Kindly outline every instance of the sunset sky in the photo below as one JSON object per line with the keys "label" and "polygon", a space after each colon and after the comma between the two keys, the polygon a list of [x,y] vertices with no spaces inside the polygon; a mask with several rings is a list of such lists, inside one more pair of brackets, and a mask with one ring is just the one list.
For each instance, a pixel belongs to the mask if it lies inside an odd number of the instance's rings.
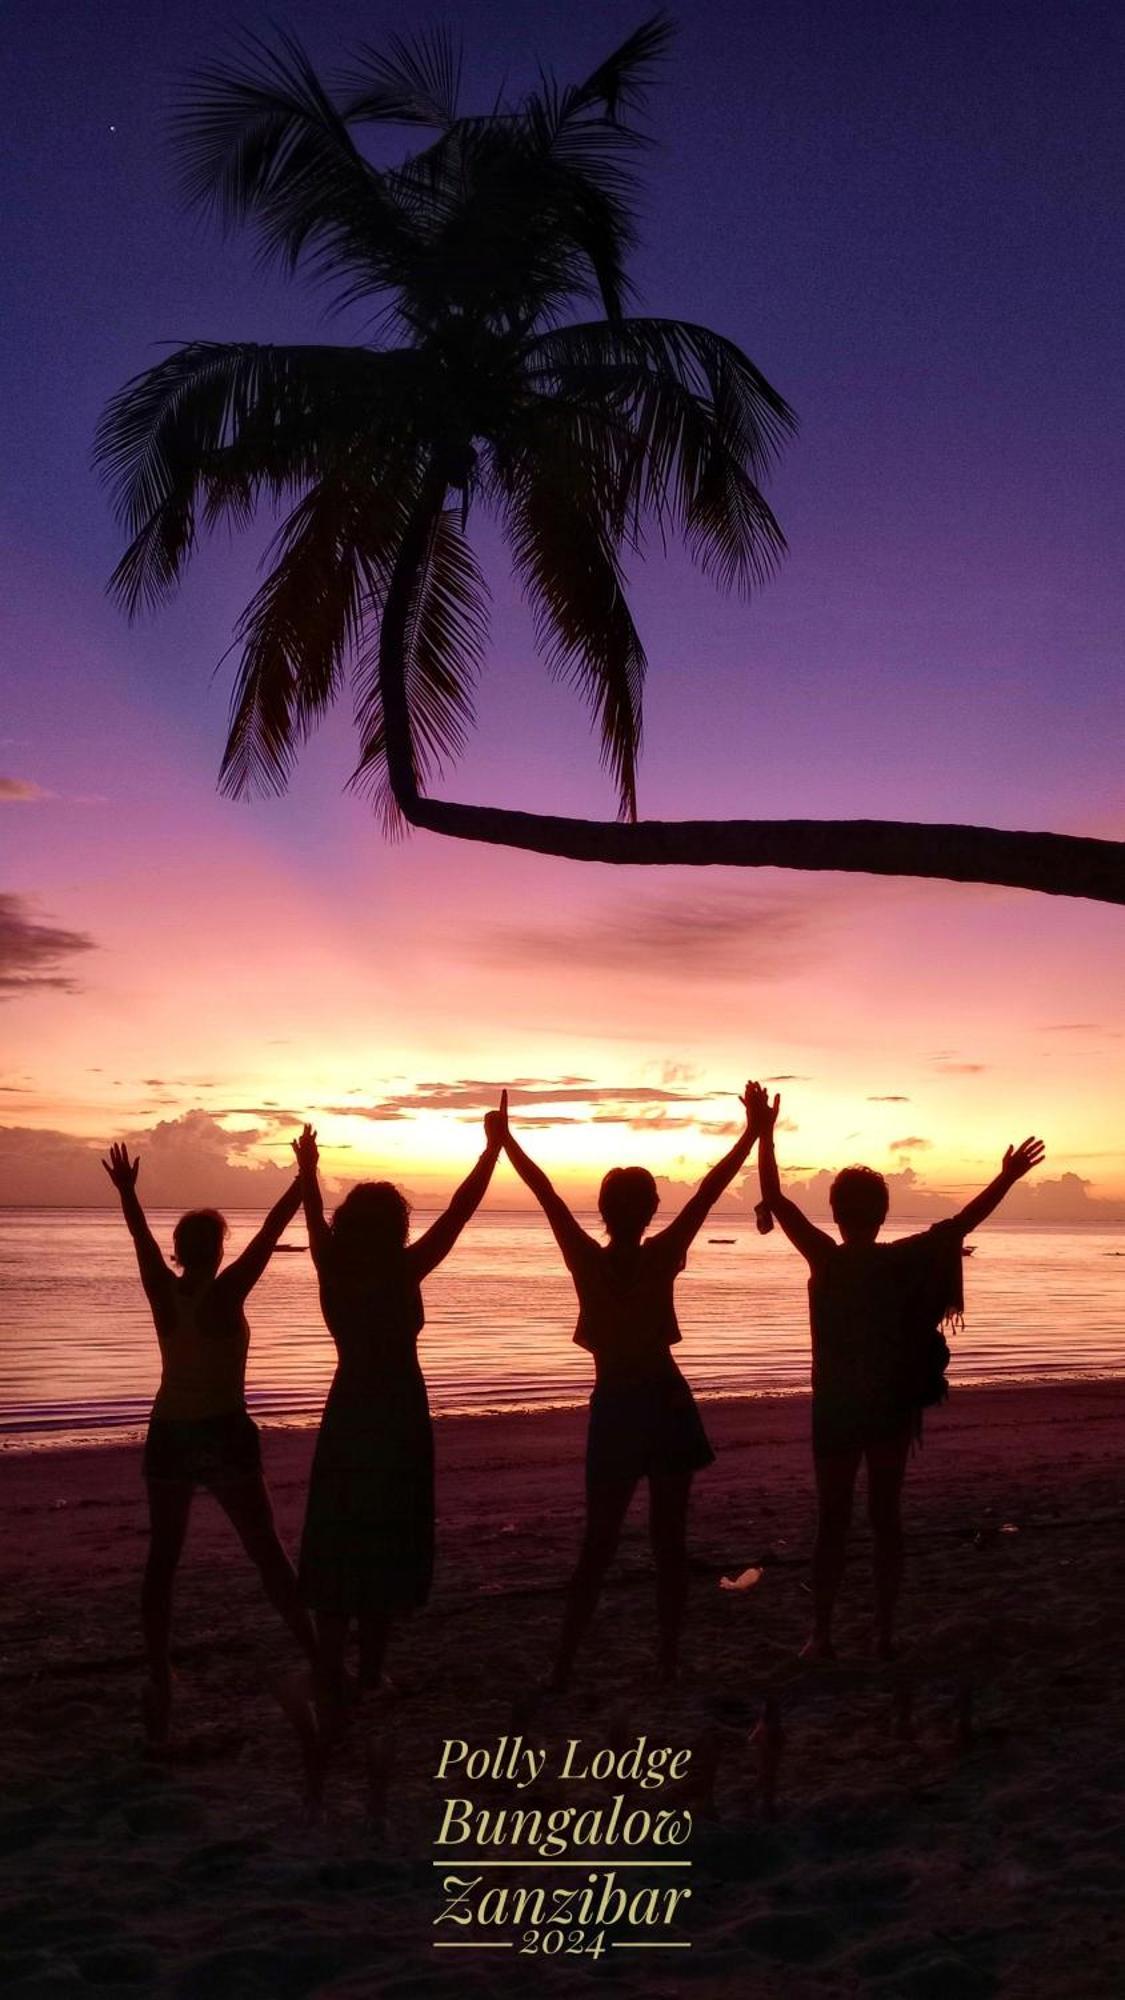
{"label": "sunset sky", "polygon": [[[176,602],[131,628],[103,593],[122,542],[88,461],[97,414],[124,379],[188,338],[354,338],[346,320],[325,330],[316,294],[257,270],[250,245],[181,216],[163,133],[176,74],[217,47],[227,7],[17,0],[7,13],[6,301],[0,798],[0,1203],[98,1203],[111,1198],[96,1147],[133,1134],[151,1201],[262,1204],[279,1184],[290,1134],[311,1116],[333,1181],[389,1174],[423,1200],[447,1189],[477,1154],[480,1113],[506,1081],[531,1149],[580,1198],[619,1160],[685,1181],[725,1149],[746,1076],[770,1076],[784,1097],[783,1164],[800,1180],[859,1158],[895,1176],[899,1211],[922,1213],[990,1177],[1006,1142],[1041,1134],[1049,1165],[1012,1214],[1125,1221],[1125,914],[1105,906],[998,890],[757,871],[611,871],[416,837],[388,846],[364,802],[343,794],[355,749],[345,709],[321,731],[284,800],[234,805],[215,793],[233,663],[220,664],[270,530],[202,548]],[[753,7],[699,0],[654,93],[637,277],[643,309],[699,320],[736,339],[795,407],[802,426],[768,492],[791,546],[781,573],[749,604],[722,597],[675,552],[634,571],[631,600],[651,658],[639,806],[643,817],[847,816],[955,820],[1124,838],[1125,446],[1120,210],[1125,161],[1125,16],[1094,2]],[[479,523],[495,604],[475,740],[443,789],[465,799],[612,818],[615,803],[577,696],[547,679],[496,538]],[[536,56],[561,75],[582,74],[644,16],[644,5],[467,3],[418,17],[464,33],[468,101],[532,82]],[[290,0],[282,16],[325,70],[401,25],[401,10],[347,0]],[[265,32],[272,11],[246,5],[238,18]],[[518,1198],[506,1167],[490,1199]]]}

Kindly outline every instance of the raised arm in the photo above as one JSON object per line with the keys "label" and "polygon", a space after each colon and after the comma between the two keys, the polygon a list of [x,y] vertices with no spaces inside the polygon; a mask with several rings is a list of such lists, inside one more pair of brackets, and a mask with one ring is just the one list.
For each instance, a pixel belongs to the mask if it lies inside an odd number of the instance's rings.
{"label": "raised arm", "polygon": [[[489,1184],[502,1144],[501,1113],[489,1112],[485,1119],[486,1145],[478,1161],[454,1194],[446,1210],[416,1242],[407,1247],[408,1263],[419,1281],[428,1275],[450,1252],[460,1234],[476,1210]],[[502,1098],[502,1109],[506,1123],[506,1092]]]}
{"label": "raised arm", "polygon": [[323,1200],[318,1178],[318,1150],[315,1129],[306,1124],[299,1138],[292,1142],[298,1169],[298,1192],[305,1216],[310,1250],[317,1272],[321,1271],[330,1251],[331,1234],[324,1212]]}
{"label": "raised arm", "polygon": [[296,1214],[302,1202],[302,1188],[298,1177],[272,1207],[259,1230],[244,1249],[219,1275],[224,1288],[236,1290],[243,1299],[261,1277],[285,1229]]}
{"label": "raised arm", "polygon": [[600,1246],[578,1222],[543,1170],[528,1156],[509,1129],[507,1119],[507,1093],[503,1092],[498,1119],[502,1128],[503,1147],[515,1170],[541,1206],[569,1269],[576,1259]]}
{"label": "raised arm", "polygon": [[745,1163],[759,1134],[749,1083],[739,1101],[743,1104],[746,1118],[745,1129],[728,1152],[703,1178],[695,1191],[672,1221],[651,1240],[674,1253],[678,1265],[682,1263],[692,1242],[715,1203]]}
{"label": "raised arm", "polygon": [[812,1266],[834,1247],[832,1237],[812,1223],[798,1206],[782,1192],[775,1151],[774,1132],[781,1100],[776,1093],[771,1102],[762,1085],[752,1084],[749,1093],[760,1127],[758,1159],[762,1204],[779,1223],[787,1237]]}
{"label": "raised arm", "polygon": [[1028,1138],[1017,1148],[1007,1147],[999,1174],[952,1219],[965,1235],[977,1228],[999,1205],[1016,1182],[1041,1163],[1045,1155],[1044,1144],[1036,1138]]}
{"label": "raised arm", "polygon": [[103,1159],[102,1164],[119,1195],[124,1218],[133,1241],[141,1280],[147,1296],[154,1306],[166,1296],[175,1277],[158,1248],[135,1190],[139,1167],[139,1154],[131,1162],[124,1144],[111,1144],[109,1159]]}

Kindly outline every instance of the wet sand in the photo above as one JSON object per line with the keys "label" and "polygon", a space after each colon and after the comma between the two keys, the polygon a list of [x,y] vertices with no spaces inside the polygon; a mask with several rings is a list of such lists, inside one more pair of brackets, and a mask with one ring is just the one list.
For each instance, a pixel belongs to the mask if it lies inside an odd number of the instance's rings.
{"label": "wet sand", "polygon": [[[532,1712],[525,1693],[546,1668],[578,1535],[584,1412],[438,1420],[439,1564],[430,1608],[402,1629],[389,1664],[404,1692],[366,1702],[330,1776],[323,1815],[305,1819],[294,1738],[265,1685],[294,1655],[223,1519],[206,1496],[197,1501],[176,1599],[178,1703],[174,1755],[156,1762],[142,1752],[137,1592],[146,1532],[138,1447],[4,1455],[0,1662],[8,1769],[0,1815],[4,1875],[0,1983],[14,1994],[232,1996],[518,1994],[608,1980],[620,1994],[899,1995],[927,1999],[1119,1994],[1125,1987],[1124,1383],[956,1391],[909,1468],[902,1659],[876,1667],[867,1652],[871,1566],[860,1501],[841,1607],[838,1664],[811,1670],[795,1658],[808,1626],[812,1513],[805,1399],[708,1402],[703,1409],[719,1458],[697,1482],[692,1534],[692,1624],[683,1684],[667,1692],[653,1684],[654,1607],[643,1505],[638,1497],[574,1691]],[[505,1733],[546,1749],[550,1772],[571,1736],[590,1748],[633,1738],[719,1754],[713,1818],[695,1801],[690,1905],[673,1934],[691,1947],[546,1958],[512,1949],[435,1951],[440,1875],[431,1865],[443,1797],[452,1789],[511,1804],[510,1787],[434,1781],[443,1738],[493,1746]],[[312,1433],[267,1429],[264,1455],[283,1536],[296,1546]],[[772,1692],[783,1728],[776,1817],[766,1816],[751,1729]],[[372,1824],[368,1752],[387,1779],[385,1824]],[[743,1595],[718,1586],[753,1564],[763,1577]],[[561,1801],[544,1778],[541,1804]]]}

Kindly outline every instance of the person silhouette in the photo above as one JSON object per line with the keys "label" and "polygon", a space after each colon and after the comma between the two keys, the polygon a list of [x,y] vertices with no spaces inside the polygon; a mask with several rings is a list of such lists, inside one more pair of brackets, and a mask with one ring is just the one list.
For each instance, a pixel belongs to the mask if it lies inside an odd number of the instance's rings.
{"label": "person silhouette", "polygon": [[917,1234],[885,1243],[875,1241],[890,1208],[885,1178],[866,1166],[847,1167],[835,1177],[828,1197],[841,1242],[813,1224],[781,1188],[773,1138],[781,1099],[755,1085],[751,1094],[759,1127],[760,1208],[776,1219],[808,1264],[812,1348],[812,1431],[817,1500],[817,1525],[813,1559],[813,1630],[802,1651],[808,1659],[832,1659],[832,1617],[845,1566],[847,1539],[859,1466],[866,1462],[868,1512],[873,1542],[876,1657],[894,1656],[894,1621],[903,1568],[901,1497],[908,1455],[921,1427],[918,1363],[921,1339],[961,1313],[964,1238],[993,1212],[1013,1186],[1044,1159],[1043,1143],[1034,1137],[1006,1150],[999,1174],[958,1213]]}
{"label": "person silhouette", "polygon": [[488,1187],[500,1147],[499,1134],[491,1134],[480,1158],[439,1218],[413,1243],[409,1239],[410,1207],[400,1190],[385,1181],[354,1186],[327,1222],[318,1177],[316,1130],[307,1125],[294,1147],[323,1315],[336,1347],[337,1367],[325,1402],[313,1460],[298,1567],[300,1597],[315,1613],[320,1652],[314,1681],[317,1725],[325,1746],[339,1733],[345,1717],[345,1652],[350,1624],[358,1620],[361,1688],[379,1686],[394,1616],[425,1605],[431,1588],[434,1557],[434,1466],[432,1424],[416,1343],[425,1321],[421,1285],[452,1249]]}
{"label": "person silhouette", "polygon": [[142,1621],[149,1679],[143,1702],[146,1733],[153,1746],[168,1742],[172,1700],[170,1637],[173,1588],[196,1488],[208,1488],[235,1528],[268,1596],[311,1662],[316,1656],[313,1625],[298,1596],[296,1574],[278,1535],[262,1467],[259,1430],[246,1409],[245,1382],[249,1337],[244,1305],[301,1202],[296,1180],[278,1201],[244,1251],[220,1270],[228,1224],[217,1209],[192,1210],[179,1218],[172,1236],[178,1275],[166,1262],[152,1234],[137,1193],[139,1155],[131,1160],[124,1144],[113,1144],[103,1166],[117,1191],[135,1249],[140,1277],[152,1314],[161,1356],[161,1381],[152,1407],[142,1461],[150,1518],[150,1538],[142,1589]]}
{"label": "person silhouette", "polygon": [[747,1085],[745,1130],[663,1231],[645,1236],[660,1203],[654,1176],[641,1167],[614,1168],[602,1181],[597,1204],[609,1239],[603,1245],[580,1225],[543,1170],[531,1160],[509,1129],[506,1091],[496,1121],[509,1160],[543,1209],[573,1281],[580,1306],[574,1341],[592,1354],[595,1366],[586,1448],[586,1520],[580,1553],[570,1586],[549,1689],[558,1693],[568,1685],[579,1646],[591,1621],[635,1489],[642,1477],[648,1481],[650,1537],[656,1569],[659,1676],[666,1681],[676,1679],[688,1584],[686,1526],[693,1475],[715,1458],[691,1391],[669,1350],[681,1340],[673,1302],[674,1286],[695,1237],[712,1207],[747,1159],[757,1135]]}

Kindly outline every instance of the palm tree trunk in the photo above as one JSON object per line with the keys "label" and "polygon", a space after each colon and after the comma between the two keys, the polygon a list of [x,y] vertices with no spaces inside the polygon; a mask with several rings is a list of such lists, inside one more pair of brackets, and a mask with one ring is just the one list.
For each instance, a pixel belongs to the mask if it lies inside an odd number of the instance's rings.
{"label": "palm tree trunk", "polygon": [[598,822],[465,805],[422,796],[418,789],[405,680],[405,637],[419,567],[450,482],[436,461],[428,471],[401,544],[385,602],[380,640],[379,671],[389,777],[398,807],[410,825],[455,838],[609,865],[762,867],[913,877],[991,884],[1125,905],[1125,843],[1042,832],[1025,832],[952,824],[851,820],[774,820]]}
{"label": "palm tree trunk", "polygon": [[1022,832],[963,825],[869,821],[793,820],[596,822],[472,806],[421,797],[398,797],[405,816],[414,826],[453,837],[585,861],[616,865],[772,867],[918,877],[993,884],[1118,904],[1125,904],[1125,847],[1123,843],[1042,832]]}

